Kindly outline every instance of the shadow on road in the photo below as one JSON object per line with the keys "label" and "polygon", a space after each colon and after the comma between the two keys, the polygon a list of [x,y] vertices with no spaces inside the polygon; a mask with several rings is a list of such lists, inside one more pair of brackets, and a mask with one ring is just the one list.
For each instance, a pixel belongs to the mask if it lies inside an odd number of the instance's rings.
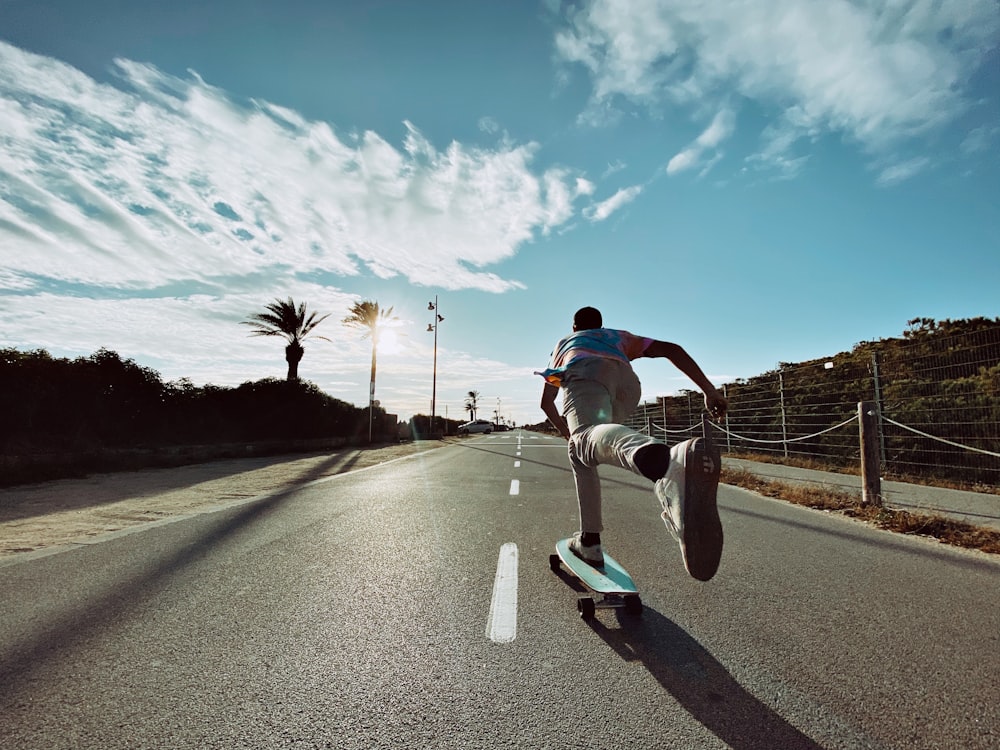
{"label": "shadow on road", "polygon": [[[675,699],[697,720],[734,750],[823,750],[821,746],[792,726],[782,717],[743,688],[712,655],[684,630],[656,611],[646,606],[640,617],[615,610],[622,628],[609,628],[597,618],[588,621],[591,628],[625,661],[641,663]],[[575,577],[560,569],[555,574],[577,593],[588,593]]]}
{"label": "shadow on road", "polygon": [[[271,469],[305,459],[314,458],[315,454],[288,454],[279,456],[221,460],[178,467],[114,473],[114,482],[103,481],[104,474],[85,479],[68,479],[6,489],[4,503],[0,507],[0,521],[14,521],[27,519],[53,512],[89,508],[142,497],[148,495],[170,492],[196,485],[265,469]],[[327,458],[307,471],[294,476],[294,483],[302,484],[324,476],[349,471],[361,457],[362,449],[343,449],[329,454]],[[78,491],[68,491],[76,486],[80,487]]]}
{"label": "shadow on road", "polygon": [[618,612],[623,628],[609,628],[597,619],[590,621],[592,629],[625,661],[641,663],[654,676],[667,692],[699,722],[734,750],[822,750],[822,746],[791,725],[780,715],[741,686],[709,652],[680,627],[659,613],[647,607],[640,618]]}
{"label": "shadow on road", "polygon": [[0,706],[14,700],[21,682],[31,682],[31,674],[50,660],[72,653],[76,644],[90,638],[94,633],[111,627],[139,603],[157,596],[177,573],[211,555],[214,548],[273,512],[306,484],[329,473],[330,465],[344,461],[338,473],[342,473],[359,461],[360,451],[354,451],[353,455],[338,454],[287,481],[285,486],[234,510],[220,513],[217,521],[206,526],[204,532],[168,549],[159,556],[153,555],[130,569],[122,569],[120,578],[108,581],[103,591],[76,591],[76,597],[48,622],[39,622],[33,631],[19,642],[0,644]]}
{"label": "shadow on road", "polygon": [[942,563],[993,574],[1000,574],[1000,567],[993,558],[971,554],[959,548],[942,545],[922,544],[907,535],[899,535],[861,523],[833,525],[827,522],[827,517],[824,513],[810,509],[805,509],[814,515],[802,515],[801,520],[795,520],[769,512],[765,505],[764,512],[720,502],[720,508],[724,513],[756,519],[792,528],[806,533],[823,535],[846,540],[852,543],[880,549],[890,549],[903,554],[932,558]]}

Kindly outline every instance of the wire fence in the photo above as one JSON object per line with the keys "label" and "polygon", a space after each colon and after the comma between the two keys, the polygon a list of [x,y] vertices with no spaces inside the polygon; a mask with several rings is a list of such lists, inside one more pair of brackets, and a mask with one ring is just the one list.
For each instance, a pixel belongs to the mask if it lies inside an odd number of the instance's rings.
{"label": "wire fence", "polygon": [[[920,329],[903,338],[861,343],[852,352],[799,364],[783,364],[776,370],[754,378],[727,384],[722,388],[731,406],[721,428],[720,446],[728,453],[754,453],[786,458],[810,459],[837,466],[857,465],[860,460],[858,402],[874,402],[878,421],[881,470],[884,476],[925,478],[1000,487],[1000,320],[959,332]],[[640,405],[629,422],[635,429],[649,429],[668,442],[699,434],[703,398],[699,392],[689,391]]]}

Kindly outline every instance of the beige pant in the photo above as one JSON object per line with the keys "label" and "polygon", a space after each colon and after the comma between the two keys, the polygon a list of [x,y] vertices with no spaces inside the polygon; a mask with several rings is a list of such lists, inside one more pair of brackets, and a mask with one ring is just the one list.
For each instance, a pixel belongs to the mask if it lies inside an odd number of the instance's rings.
{"label": "beige pant", "polygon": [[599,533],[603,530],[601,488],[597,467],[604,463],[629,470],[642,476],[634,462],[634,455],[638,449],[658,441],[621,424],[634,412],[640,399],[641,385],[630,364],[615,360],[592,358],[573,363],[563,375],[561,387],[563,392],[563,411],[571,433],[568,449],[575,482],[579,507],[581,532]]}

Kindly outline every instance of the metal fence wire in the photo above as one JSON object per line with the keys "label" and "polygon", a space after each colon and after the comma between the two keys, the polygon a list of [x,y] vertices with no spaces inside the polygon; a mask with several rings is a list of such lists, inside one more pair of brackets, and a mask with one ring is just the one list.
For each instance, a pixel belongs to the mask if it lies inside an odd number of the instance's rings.
{"label": "metal fence wire", "polygon": [[[720,428],[719,442],[725,451],[813,459],[823,463],[844,466],[860,462],[858,402],[874,402],[877,408],[881,470],[887,476],[930,478],[1000,487],[1000,321],[978,319],[956,323],[924,321],[920,328],[908,332],[905,338],[859,343],[851,352],[798,364],[781,364],[778,369],[750,379],[727,383],[722,389],[730,402],[730,411]],[[640,405],[628,423],[671,443],[698,434],[703,398],[698,391],[687,391]]]}

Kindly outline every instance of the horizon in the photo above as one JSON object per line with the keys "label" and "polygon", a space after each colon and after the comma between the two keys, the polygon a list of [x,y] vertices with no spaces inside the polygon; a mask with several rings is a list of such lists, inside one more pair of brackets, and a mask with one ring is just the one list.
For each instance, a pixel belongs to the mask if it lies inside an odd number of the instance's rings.
{"label": "horizon", "polygon": [[[402,420],[430,410],[434,351],[429,302],[439,299],[436,414],[456,420],[470,389],[519,425],[545,421],[538,404],[549,354],[580,306],[601,308],[607,326],[682,344],[715,384],[756,377],[783,363],[829,358],[865,341],[901,337],[911,319],[1000,318],[1000,69],[996,66],[1000,21],[993,0],[951,5],[787,1],[767,10],[724,1],[707,7],[663,0],[629,3],[544,0],[492,6],[445,0],[415,6],[309,2],[175,3],[163,8],[121,8],[119,3],[35,0],[0,5],[0,9],[0,345],[73,359],[106,348],[171,380],[226,386],[285,375],[284,341],[250,337],[240,323],[275,299],[291,298],[328,319],[316,331],[334,342],[307,340],[298,375],[337,399],[367,407],[371,342],[339,323],[354,302],[372,299],[399,316],[394,339],[380,343],[375,399]],[[643,402],[696,387],[667,362],[639,361]]]}

